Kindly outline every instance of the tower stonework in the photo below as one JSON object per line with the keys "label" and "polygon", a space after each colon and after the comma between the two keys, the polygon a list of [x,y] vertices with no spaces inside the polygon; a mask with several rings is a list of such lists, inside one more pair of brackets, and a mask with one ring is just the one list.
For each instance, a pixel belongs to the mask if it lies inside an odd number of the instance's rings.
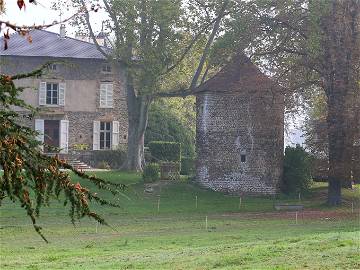
{"label": "tower stonework", "polygon": [[284,138],[284,102],[283,89],[266,76],[243,54],[239,54],[215,76],[196,89],[197,118],[196,137],[197,150],[196,173],[196,181],[202,186],[218,191],[237,194],[274,194],[278,191],[282,175]]}

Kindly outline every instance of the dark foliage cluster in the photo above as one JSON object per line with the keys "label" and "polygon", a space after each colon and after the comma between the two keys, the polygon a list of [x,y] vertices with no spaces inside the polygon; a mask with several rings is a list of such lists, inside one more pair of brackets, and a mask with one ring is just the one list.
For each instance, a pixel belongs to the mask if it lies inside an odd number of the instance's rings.
{"label": "dark foliage cluster", "polygon": [[301,146],[297,145],[296,147],[286,147],[285,153],[284,164],[284,169],[283,180],[282,191],[287,194],[304,193],[308,192],[311,186],[312,180],[311,171],[312,158]]}
{"label": "dark foliage cluster", "polygon": [[180,162],[181,158],[181,144],[179,143],[173,142],[157,141],[153,141],[148,144],[152,157],[154,158],[158,161]]}
{"label": "dark foliage cluster", "polygon": [[148,183],[153,182],[154,182],[160,179],[160,168],[159,164],[155,163],[150,163],[146,165],[143,171],[142,177],[143,177],[144,182]]}
{"label": "dark foliage cluster", "polygon": [[41,227],[37,225],[37,220],[42,206],[48,206],[51,198],[64,199],[64,205],[69,205],[69,214],[72,222],[85,216],[92,218],[102,224],[107,224],[105,220],[95,212],[91,211],[89,204],[92,201],[105,205],[117,207],[120,206],[100,197],[97,193],[93,192],[80,184],[72,182],[69,173],[71,171],[88,182],[95,184],[98,189],[105,190],[115,195],[121,192],[125,187],[124,185],[112,183],[84,173],[76,170],[58,157],[50,157],[43,154],[40,147],[41,143],[36,140],[37,132],[20,124],[22,116],[12,108],[17,107],[27,111],[27,117],[32,118],[36,115],[36,110],[19,98],[19,94],[24,90],[15,86],[14,80],[32,77],[40,77],[49,64],[43,66],[39,69],[27,74],[11,76],[0,74],[0,166],[3,170],[3,175],[0,174],[0,205],[6,197],[14,203],[19,203],[26,211],[32,222],[35,229],[42,237],[46,242],[46,239],[41,232]]}

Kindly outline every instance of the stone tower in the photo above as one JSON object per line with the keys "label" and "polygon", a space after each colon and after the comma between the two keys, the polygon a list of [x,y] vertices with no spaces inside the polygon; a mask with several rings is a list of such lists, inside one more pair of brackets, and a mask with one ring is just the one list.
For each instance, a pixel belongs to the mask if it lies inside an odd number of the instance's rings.
{"label": "stone tower", "polygon": [[243,54],[239,54],[215,76],[196,89],[197,121],[196,141],[197,146],[196,178],[199,185],[218,191],[237,194],[275,194],[278,190],[282,175],[284,136],[284,102],[283,89],[265,75]]}

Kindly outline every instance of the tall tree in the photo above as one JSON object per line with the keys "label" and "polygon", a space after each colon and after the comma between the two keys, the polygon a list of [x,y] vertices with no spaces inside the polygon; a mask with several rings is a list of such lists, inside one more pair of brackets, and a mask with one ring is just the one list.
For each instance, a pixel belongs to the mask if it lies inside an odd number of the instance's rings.
{"label": "tall tree", "polygon": [[[153,1],[147,0],[103,0],[103,7],[109,17],[108,28],[113,34],[113,49],[110,54],[96,43],[96,39],[88,12],[78,19],[87,30],[100,51],[117,68],[124,71],[127,100],[129,129],[128,134],[128,146],[127,169],[138,170],[142,169],[144,153],[144,134],[147,126],[149,106],[159,92],[167,92],[169,84],[165,82],[167,78],[183,71],[181,64],[193,48],[200,43],[204,44],[201,55],[198,61],[190,84],[192,88],[197,85],[202,74],[213,42],[218,34],[223,17],[227,14],[230,0],[216,1],[201,1],[189,2],[178,0]],[[82,0],[73,0],[73,3],[86,8],[86,2]],[[176,84],[175,89],[188,88],[187,86]]]}
{"label": "tall tree", "polygon": [[323,34],[321,38],[320,43],[323,49],[321,56],[323,68],[322,71],[322,78],[327,99],[327,107],[328,113],[327,117],[329,145],[329,187],[328,191],[329,195],[328,200],[331,205],[337,205],[341,203],[341,181],[351,182],[351,167],[353,143],[354,143],[355,105],[356,98],[359,94],[359,72],[358,67],[360,60],[360,38],[359,34],[360,18],[360,2],[357,0],[332,0],[329,5],[328,13],[323,15],[320,20],[319,27]]}

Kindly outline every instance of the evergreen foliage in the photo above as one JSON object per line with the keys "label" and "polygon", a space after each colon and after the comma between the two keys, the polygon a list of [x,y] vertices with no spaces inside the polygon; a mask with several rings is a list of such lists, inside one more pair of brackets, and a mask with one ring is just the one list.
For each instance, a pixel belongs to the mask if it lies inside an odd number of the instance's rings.
{"label": "evergreen foliage", "polygon": [[297,145],[296,147],[286,147],[285,151],[283,180],[282,191],[288,194],[294,194],[300,192],[304,193],[309,191],[312,182],[311,171],[311,157],[301,146]]}

